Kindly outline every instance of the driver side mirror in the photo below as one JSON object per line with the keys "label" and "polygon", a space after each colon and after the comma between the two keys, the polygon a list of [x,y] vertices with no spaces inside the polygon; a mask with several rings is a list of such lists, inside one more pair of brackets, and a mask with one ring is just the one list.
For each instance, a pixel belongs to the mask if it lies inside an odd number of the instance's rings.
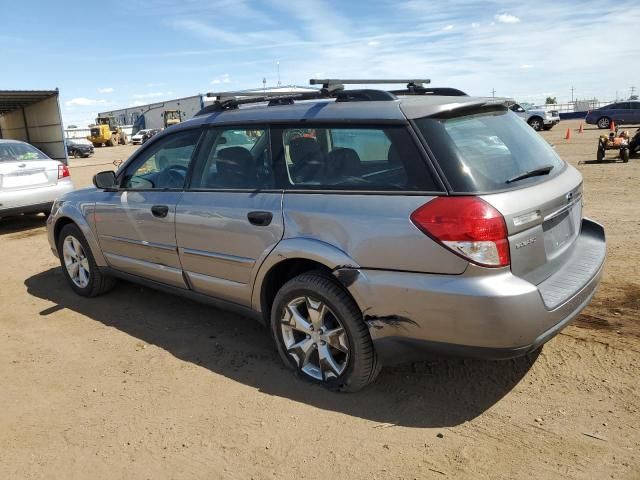
{"label": "driver side mirror", "polygon": [[109,190],[117,188],[115,172],[110,170],[108,171],[103,171],[96,174],[93,178],[93,183],[98,189],[105,190]]}

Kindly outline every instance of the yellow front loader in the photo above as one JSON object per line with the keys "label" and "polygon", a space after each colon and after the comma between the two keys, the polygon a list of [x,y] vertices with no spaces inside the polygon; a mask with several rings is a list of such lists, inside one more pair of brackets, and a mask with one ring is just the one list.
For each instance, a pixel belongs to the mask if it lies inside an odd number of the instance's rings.
{"label": "yellow front loader", "polygon": [[181,123],[182,119],[182,114],[180,110],[165,110],[162,115],[164,119],[164,127],[167,128],[174,125]]}
{"label": "yellow front loader", "polygon": [[86,137],[95,147],[99,147],[103,145],[109,146],[126,145],[126,135],[116,123],[114,117],[97,117],[95,125],[90,126],[90,135]]}

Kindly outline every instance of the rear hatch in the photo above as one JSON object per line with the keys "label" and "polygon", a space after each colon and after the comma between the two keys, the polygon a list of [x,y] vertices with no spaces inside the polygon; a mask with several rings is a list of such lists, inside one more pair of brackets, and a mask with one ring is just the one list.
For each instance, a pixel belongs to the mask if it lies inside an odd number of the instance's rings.
{"label": "rear hatch", "polygon": [[490,204],[503,215],[507,227],[511,268],[514,274],[538,286],[564,267],[569,260],[581,230],[582,216],[582,178],[579,172],[561,160],[552,147],[514,114],[501,106],[487,106],[416,120],[417,125],[431,150],[454,195],[476,195]]}
{"label": "rear hatch", "polygon": [[60,162],[48,158],[45,154],[29,144],[17,141],[0,141],[0,190],[8,191],[35,188],[57,184]]}

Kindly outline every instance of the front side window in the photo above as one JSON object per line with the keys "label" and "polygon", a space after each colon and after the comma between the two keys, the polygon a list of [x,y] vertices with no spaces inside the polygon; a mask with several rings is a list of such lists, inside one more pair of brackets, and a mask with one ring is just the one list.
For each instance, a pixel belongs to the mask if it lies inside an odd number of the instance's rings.
{"label": "front side window", "polygon": [[216,128],[209,130],[203,144],[190,186],[191,190],[230,189],[246,189],[253,190],[273,188],[273,172],[271,166],[269,136],[267,128],[253,127],[238,127]]}
{"label": "front side window", "polygon": [[291,188],[341,190],[378,190],[387,191],[398,190],[435,191],[439,189],[433,179],[410,134],[404,126],[372,127],[322,126],[315,128],[287,128],[277,131],[281,147],[280,156],[284,158],[285,170],[285,186]]}
{"label": "front side window", "polygon": [[545,140],[512,112],[499,107],[481,109],[475,112],[463,112],[457,115],[438,118],[432,117],[415,120],[449,182],[455,191],[467,193],[493,192],[535,183],[558,174],[563,169],[564,163]]}
{"label": "front side window", "polygon": [[121,187],[127,189],[183,189],[191,157],[200,137],[200,129],[181,132],[168,136],[143,152],[127,169]]}

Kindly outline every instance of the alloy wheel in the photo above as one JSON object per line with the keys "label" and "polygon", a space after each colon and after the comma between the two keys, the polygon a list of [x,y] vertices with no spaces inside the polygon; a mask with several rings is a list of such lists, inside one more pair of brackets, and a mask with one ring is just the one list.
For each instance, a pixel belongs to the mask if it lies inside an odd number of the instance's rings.
{"label": "alloy wheel", "polygon": [[65,266],[70,277],[74,284],[80,288],[85,288],[88,286],[90,279],[90,271],[89,262],[81,242],[73,236],[69,235],[63,240],[63,258]]}
{"label": "alloy wheel", "polygon": [[347,334],[341,322],[331,309],[323,302],[308,296],[293,299],[285,307],[281,320],[281,332],[285,348],[289,356],[294,360],[301,371],[315,380],[324,381],[339,377],[346,370],[349,360],[350,349]]}

